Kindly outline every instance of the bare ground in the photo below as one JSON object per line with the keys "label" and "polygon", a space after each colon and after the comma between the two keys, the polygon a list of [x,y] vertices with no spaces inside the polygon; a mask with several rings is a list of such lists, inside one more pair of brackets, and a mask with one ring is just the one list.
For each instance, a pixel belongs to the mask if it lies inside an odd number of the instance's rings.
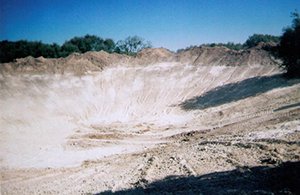
{"label": "bare ground", "polygon": [[100,73],[91,76],[58,78],[6,77],[1,80],[1,128],[1,194],[78,194],[117,193],[166,193],[241,194],[299,194],[300,152],[300,87],[299,80],[286,80],[279,71],[271,66],[239,67],[216,66],[212,67],[184,67],[177,65],[160,64],[141,68],[137,67],[109,68]]}

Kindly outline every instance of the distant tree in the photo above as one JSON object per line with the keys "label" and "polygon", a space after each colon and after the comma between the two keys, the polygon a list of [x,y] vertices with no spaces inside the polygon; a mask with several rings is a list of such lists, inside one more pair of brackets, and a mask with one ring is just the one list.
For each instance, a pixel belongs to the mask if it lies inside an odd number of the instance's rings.
{"label": "distant tree", "polygon": [[[111,39],[107,39],[105,40],[101,38],[94,35],[88,35],[88,34],[83,37],[75,37],[65,42],[63,46],[66,45],[69,50],[72,50],[71,47],[73,48],[74,52],[84,53],[88,51],[99,51],[103,50],[104,51],[111,52],[115,50],[115,44],[113,40]],[[65,51],[65,53],[68,53],[70,51]],[[61,49],[64,51],[64,48]]]}
{"label": "distant tree", "polygon": [[[202,44],[199,46],[212,47],[220,47],[220,46],[228,48],[234,50],[239,50],[244,49],[244,46],[240,43],[228,42],[226,43],[210,43]],[[197,46],[192,45],[188,47],[185,50],[196,47]]]}
{"label": "distant tree", "polygon": [[75,37],[71,39],[70,40],[65,42],[62,47],[62,51],[68,52],[70,51],[75,52],[84,53],[88,51],[91,51],[93,46],[92,44],[95,42],[95,37],[88,35],[84,36],[86,37]]}
{"label": "distant tree", "polygon": [[79,47],[78,49],[77,45],[75,45],[70,42],[66,42],[62,45],[61,50],[59,54],[59,56],[64,57],[65,57],[71,54],[72,53],[76,52],[80,52]]}
{"label": "distant tree", "polygon": [[240,50],[244,48],[242,44],[241,43],[237,43],[229,42],[228,43],[221,45],[230,49],[236,50]]}
{"label": "distant tree", "polygon": [[5,40],[0,42],[0,62],[9,62],[15,60],[13,59],[21,58],[29,56],[36,57],[42,56],[48,58],[53,58],[60,57],[60,51],[61,49],[59,45],[55,44],[55,43],[51,45],[49,44],[45,44],[39,41],[30,41],[22,40],[14,42],[13,42]]}
{"label": "distant tree", "polygon": [[16,55],[15,52],[16,51],[15,46],[17,45],[12,42],[5,40],[0,42],[0,61],[1,63],[6,62],[8,62],[14,60]]}
{"label": "distant tree", "polygon": [[283,61],[283,66],[287,71],[287,76],[292,77],[300,77],[300,19],[298,11],[291,14],[293,18],[291,26],[284,29],[281,38],[278,50],[279,57],[281,57]]}
{"label": "distant tree", "polygon": [[116,50],[114,50],[118,53],[123,53],[129,55],[134,55],[143,49],[147,48],[151,48],[152,47],[150,42],[145,42],[144,39],[138,36],[134,36],[132,37],[130,36],[125,39],[126,40],[121,40],[117,42],[116,46]]}
{"label": "distant tree", "polygon": [[104,45],[104,49],[103,50],[108,52],[111,53],[115,51],[116,46],[115,42],[111,39],[105,39],[103,43]]}
{"label": "distant tree", "polygon": [[50,45],[52,53],[54,54],[50,56],[52,57],[50,58],[57,58],[61,57],[60,54],[60,52],[61,48],[58,44],[54,43]]}
{"label": "distant tree", "polygon": [[253,47],[257,45],[261,42],[268,43],[268,42],[272,42],[279,43],[280,39],[278,36],[269,35],[265,34],[254,34],[248,38],[244,44],[245,47],[249,48]]}
{"label": "distant tree", "polygon": [[35,52],[36,51],[35,42],[29,42],[25,40],[22,40],[18,41],[14,44],[13,42],[11,43],[15,46],[13,47],[14,51],[12,51],[14,54],[14,59],[17,58],[22,58],[28,56],[33,56],[33,55]]}
{"label": "distant tree", "polygon": [[45,44],[40,41],[31,41],[21,40],[13,42],[5,40],[0,42],[0,63],[6,62],[10,62],[17,58],[21,58],[29,56],[36,57],[42,56],[46,58],[52,58],[65,57],[75,52],[82,53],[89,51],[98,51],[102,50],[110,53],[115,51],[116,43],[111,39],[103,39],[94,35],[86,35],[83,37],[75,37],[67,41],[61,46],[55,43],[51,44]]}
{"label": "distant tree", "polygon": [[203,46],[213,47],[220,46],[218,47],[222,46],[233,50],[240,50],[244,48],[242,44],[240,43],[228,42],[226,43],[214,43],[206,44]]}

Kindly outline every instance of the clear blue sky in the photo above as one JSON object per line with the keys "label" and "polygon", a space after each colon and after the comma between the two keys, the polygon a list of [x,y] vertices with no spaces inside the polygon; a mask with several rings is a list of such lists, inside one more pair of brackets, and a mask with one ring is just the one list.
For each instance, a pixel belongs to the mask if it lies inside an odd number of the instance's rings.
{"label": "clear blue sky", "polygon": [[105,38],[112,38],[116,41],[134,35],[138,35],[152,42],[153,47],[164,47],[174,50],[192,45],[198,45],[202,43],[221,42],[244,42],[251,35],[255,33],[278,35],[282,34],[282,28],[291,24],[291,20],[290,13],[296,9],[300,12],[300,0],[0,0],[0,40],[11,40],[13,41],[22,39],[33,40],[40,40],[46,43],[51,43],[55,42],[61,44],[65,41],[75,36],[82,36],[86,34],[93,34]]}

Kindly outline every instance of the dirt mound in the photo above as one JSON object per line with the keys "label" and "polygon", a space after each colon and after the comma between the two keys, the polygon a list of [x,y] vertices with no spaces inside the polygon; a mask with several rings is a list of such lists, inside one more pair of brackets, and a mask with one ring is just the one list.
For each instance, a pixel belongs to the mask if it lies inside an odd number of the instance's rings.
{"label": "dirt mound", "polygon": [[57,73],[61,74],[68,73],[81,74],[92,71],[98,71],[102,70],[106,66],[116,64],[127,64],[132,57],[126,55],[116,54],[117,53],[110,54],[101,50],[100,52],[89,52],[82,54],[74,53],[65,58],[61,58],[53,59],[49,58],[47,59],[42,57],[34,58],[30,56],[25,58],[18,59],[14,62],[10,63],[5,63],[0,65],[0,71],[3,73],[17,74],[18,73]]}
{"label": "dirt mound", "polygon": [[174,61],[175,57],[175,53],[172,52],[164,48],[147,48],[138,53],[135,59],[134,60],[135,62],[133,63],[138,64],[153,64],[161,62],[167,62]]}
{"label": "dirt mound", "polygon": [[[50,59],[28,57],[9,64],[3,64],[2,70],[10,68],[16,75],[0,75],[0,186],[2,194],[65,194],[130,193],[134,194],[140,192],[161,194],[165,193],[242,194],[299,194],[296,187],[299,182],[300,141],[300,79],[285,80],[277,66],[268,66],[269,57],[261,55],[261,49],[257,48],[247,51],[236,52],[225,48],[194,48],[178,53],[173,53],[163,49],[146,49],[134,57],[102,52],[90,52],[83,54],[74,54],[66,58]],[[248,65],[226,66],[211,66],[217,64],[230,65],[231,60],[241,58],[242,54],[246,56],[243,60],[250,59]],[[92,70],[97,70],[91,74],[80,75],[62,74],[18,74],[34,72],[64,73],[71,72],[80,74]],[[253,66],[259,62],[264,64]],[[200,64],[208,62],[207,66]]]}
{"label": "dirt mound", "polygon": [[195,65],[221,65],[230,66],[251,65],[249,66],[258,65],[278,65],[278,63],[272,56],[268,51],[264,50],[262,46],[256,47],[250,49],[244,50],[239,51],[231,50],[225,47],[194,47],[190,49],[179,52],[177,56],[178,61],[185,63],[189,63]]}
{"label": "dirt mound", "polygon": [[253,66],[254,65],[277,65],[279,64],[266,49],[266,45],[260,45],[250,49],[238,51],[233,50],[223,47],[195,47],[175,53],[163,48],[151,48],[145,49],[137,54],[135,57],[131,56],[118,54],[114,53],[110,54],[104,51],[96,52],[89,52],[82,54],[75,53],[65,58],[51,59],[46,59],[42,57],[37,58],[29,57],[18,59],[14,62],[10,63],[5,63],[0,65],[0,71],[3,73],[67,73],[83,74],[92,71],[101,71],[105,66],[124,65],[146,65],[169,62],[194,65],[205,65],[209,66],[216,65],[234,66],[247,65]]}

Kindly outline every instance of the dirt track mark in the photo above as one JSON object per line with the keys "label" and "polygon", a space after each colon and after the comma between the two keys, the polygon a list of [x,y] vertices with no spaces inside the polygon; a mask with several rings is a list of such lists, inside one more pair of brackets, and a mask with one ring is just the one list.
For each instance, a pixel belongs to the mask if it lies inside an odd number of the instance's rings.
{"label": "dirt track mark", "polygon": [[114,191],[120,189],[120,187],[125,185],[129,185],[133,187],[144,187],[148,184],[148,180],[146,178],[148,174],[149,169],[154,165],[156,160],[157,160],[157,157],[153,156],[148,157],[148,154],[144,154],[143,160],[136,166],[129,170],[130,173],[126,173],[125,171],[125,174],[130,174],[131,176],[129,177],[125,175],[124,176],[125,179],[122,179],[113,186],[112,191]]}
{"label": "dirt track mark", "polygon": [[292,108],[297,107],[299,107],[300,106],[300,102],[292,104],[284,106],[283,106],[274,110],[274,112],[280,111],[283,110]]}
{"label": "dirt track mark", "polygon": [[197,176],[197,173],[191,165],[186,159],[182,158],[179,162],[179,163],[183,168],[187,174],[187,175],[191,176],[189,175]]}

